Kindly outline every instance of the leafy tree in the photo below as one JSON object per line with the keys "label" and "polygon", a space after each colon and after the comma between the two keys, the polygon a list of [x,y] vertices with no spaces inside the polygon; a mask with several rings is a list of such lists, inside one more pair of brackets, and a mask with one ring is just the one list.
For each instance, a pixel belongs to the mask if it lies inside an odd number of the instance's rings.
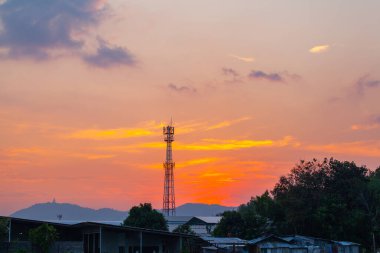
{"label": "leafy tree", "polygon": [[[192,238],[185,238],[184,242],[182,248],[183,246],[181,253],[186,253],[193,252],[192,247],[194,247],[195,244],[196,246],[196,241]],[[183,224],[174,229],[173,232],[179,233],[183,233],[193,235],[195,236],[196,234],[195,233],[188,224]]]}
{"label": "leafy tree", "polygon": [[264,232],[274,232],[273,221],[275,218],[275,214],[276,210],[275,203],[267,190],[263,195],[253,198],[246,204],[241,205],[238,210],[244,222],[244,227],[243,238],[247,239],[251,239],[259,235]]}
{"label": "leafy tree", "polygon": [[5,240],[7,237],[8,232],[9,220],[8,218],[0,218],[0,242]]}
{"label": "leafy tree", "polygon": [[39,252],[43,253],[47,253],[53,244],[58,238],[58,234],[54,226],[44,223],[38,227],[29,231],[29,238],[33,245],[37,247]]}
{"label": "leafy tree", "polygon": [[226,211],[222,213],[222,217],[220,221],[213,232],[214,236],[229,237],[242,237],[244,234],[244,221],[241,215],[238,211]]}
{"label": "leafy tree", "polygon": [[152,205],[149,203],[145,203],[138,206],[136,206],[132,207],[129,212],[129,216],[124,220],[123,225],[126,226],[131,226],[143,228],[154,229],[168,231],[168,227],[166,221],[162,213],[152,209]]}
{"label": "leafy tree", "polygon": [[185,224],[181,225],[174,229],[173,232],[179,233],[183,233],[188,234],[195,235],[195,233],[188,224]]}
{"label": "leafy tree", "polygon": [[321,163],[315,159],[307,162],[302,161],[286,176],[281,177],[272,192],[274,199],[282,212],[283,220],[277,220],[282,233],[288,234],[297,233],[313,236],[322,237],[328,237],[335,240],[345,240],[358,242],[364,245],[368,245],[370,236],[371,224],[363,204],[364,199],[370,200],[369,197],[368,184],[370,181],[370,174],[368,170],[365,166],[358,166],[354,163],[345,161],[343,162],[332,159],[324,159]]}

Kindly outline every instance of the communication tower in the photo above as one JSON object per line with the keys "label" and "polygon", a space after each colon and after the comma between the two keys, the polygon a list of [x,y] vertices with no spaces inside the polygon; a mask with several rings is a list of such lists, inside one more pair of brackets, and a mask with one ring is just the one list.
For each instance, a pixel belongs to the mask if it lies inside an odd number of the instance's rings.
{"label": "communication tower", "polygon": [[164,126],[163,129],[164,140],[166,143],[166,160],[163,165],[165,172],[164,184],[163,207],[163,214],[167,216],[175,216],[175,208],[176,208],[175,204],[174,181],[174,176],[173,172],[175,165],[173,161],[172,154],[172,143],[174,140],[174,128],[171,121],[169,126]]}

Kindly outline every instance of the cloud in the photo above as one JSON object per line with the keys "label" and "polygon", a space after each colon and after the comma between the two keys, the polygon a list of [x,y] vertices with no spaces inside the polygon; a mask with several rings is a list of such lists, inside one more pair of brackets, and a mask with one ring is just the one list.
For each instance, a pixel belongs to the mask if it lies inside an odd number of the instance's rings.
{"label": "cloud", "polygon": [[235,70],[231,68],[222,68],[222,72],[224,76],[230,77],[231,79],[226,81],[226,82],[233,83],[237,83],[242,82],[242,80],[240,74]]}
{"label": "cloud", "polygon": [[374,116],[376,117],[372,117],[369,121],[369,123],[365,124],[355,124],[351,126],[351,130],[356,131],[366,131],[380,128],[380,116]]}
{"label": "cloud", "polygon": [[244,57],[232,54],[229,55],[229,56],[235,59],[248,63],[254,62],[255,59],[251,57]]}
{"label": "cloud", "polygon": [[136,61],[133,55],[126,49],[122,47],[109,45],[103,40],[98,38],[98,47],[93,55],[84,54],[85,42],[96,39],[90,37],[88,31],[97,26],[103,19],[109,10],[106,6],[106,0],[80,0],[76,1],[62,0],[7,0],[0,4],[0,58],[16,59],[27,58],[35,60],[47,60],[53,58],[57,52],[64,54],[68,52],[78,55],[86,63],[94,66],[106,68],[121,65],[134,65]]}
{"label": "cloud", "polygon": [[251,117],[245,117],[241,118],[229,121],[223,121],[214,125],[212,125],[206,128],[206,130],[213,130],[228,127],[241,122],[246,121],[251,119]]}
{"label": "cloud", "polygon": [[139,128],[128,129],[124,128],[120,128],[116,129],[87,129],[81,130],[65,135],[64,138],[73,139],[78,139],[101,140],[108,140],[123,139],[136,137],[149,136],[157,134],[150,130],[149,129]]}
{"label": "cloud", "polygon": [[109,44],[103,40],[100,40],[100,45],[95,54],[89,55],[85,55],[83,58],[84,61],[90,65],[102,68],[107,68],[115,66],[126,65],[135,65],[136,61],[134,56],[126,49],[122,47],[117,46],[113,46]]}
{"label": "cloud", "polygon": [[197,90],[195,88],[188,86],[178,86],[172,83],[170,83],[169,85],[168,83],[168,88],[173,91],[180,93],[197,93]]}
{"label": "cloud", "polygon": [[355,85],[357,90],[357,93],[362,94],[363,94],[366,89],[375,88],[380,87],[380,80],[376,79],[371,79],[369,75],[365,75],[358,80]]}
{"label": "cloud", "polygon": [[[238,150],[251,148],[270,147],[297,147],[301,144],[295,140],[292,136],[286,136],[279,140],[254,140],[250,139],[242,140],[234,140],[212,139],[204,139],[197,143],[187,143],[177,142],[174,144],[176,150],[195,151],[221,151]],[[163,149],[166,147],[164,142],[147,142],[145,143],[139,143],[130,145],[120,146],[113,146],[99,148],[102,150],[113,151],[136,151],[142,149]]]}
{"label": "cloud", "polygon": [[266,73],[262,71],[258,70],[252,70],[248,75],[249,78],[254,79],[263,79],[274,82],[284,82],[284,77],[279,73]]}
{"label": "cloud", "polygon": [[73,157],[82,158],[89,160],[93,160],[106,159],[114,158],[116,156],[113,154],[88,154],[76,153],[78,154],[74,154],[70,155]]}
{"label": "cloud", "polygon": [[330,45],[324,44],[326,45],[318,45],[313,47],[309,49],[309,52],[315,54],[323,53],[329,50],[330,49]]}
{"label": "cloud", "polygon": [[[198,166],[208,164],[215,163],[220,160],[220,158],[214,157],[206,157],[202,158],[199,158],[190,160],[186,160],[181,162],[176,162],[175,165],[176,168],[185,168],[193,166]],[[147,164],[140,166],[144,168],[151,169],[158,169],[162,170],[163,166],[163,164],[161,163],[157,163],[153,164]]]}
{"label": "cloud", "polygon": [[222,73],[227,76],[237,77],[241,76],[238,73],[238,72],[231,68],[222,68]]}
{"label": "cloud", "polygon": [[375,140],[373,141],[361,141],[353,142],[339,143],[335,143],[324,145],[311,145],[305,148],[308,150],[317,151],[327,153],[348,154],[357,156],[374,157],[380,157],[380,141]]}
{"label": "cloud", "polygon": [[67,49],[78,49],[82,47],[84,41],[74,37],[74,33],[83,33],[85,29],[98,23],[102,14],[102,10],[96,8],[95,4],[99,2],[94,0],[67,1],[61,0],[51,0],[47,1],[41,0],[6,0],[0,7],[0,17],[3,29],[0,35],[0,47],[4,47],[9,49],[7,57],[13,58],[26,57],[37,59],[45,59],[50,57],[49,50],[58,48]]}

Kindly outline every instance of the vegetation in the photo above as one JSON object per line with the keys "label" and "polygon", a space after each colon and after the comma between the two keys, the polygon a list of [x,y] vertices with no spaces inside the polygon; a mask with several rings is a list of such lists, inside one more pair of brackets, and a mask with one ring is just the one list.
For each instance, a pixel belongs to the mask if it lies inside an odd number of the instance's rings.
{"label": "vegetation", "polygon": [[123,225],[126,226],[130,226],[144,228],[154,229],[168,231],[168,227],[166,221],[162,213],[152,209],[152,205],[149,203],[145,203],[138,206],[136,206],[132,207],[129,212],[129,216],[124,220]]}
{"label": "vegetation", "polygon": [[183,233],[193,235],[195,235],[195,233],[191,228],[189,225],[185,224],[181,225],[174,229],[173,232],[179,233]]}
{"label": "vegetation", "polygon": [[58,234],[54,226],[44,223],[38,227],[29,231],[29,238],[32,243],[33,246],[37,248],[38,252],[45,253],[49,252],[49,249],[58,238]]}
{"label": "vegetation", "polygon": [[5,240],[7,237],[8,233],[9,219],[5,218],[0,218],[0,242]]}
{"label": "vegetation", "polygon": [[237,211],[223,212],[221,221],[213,233],[218,236],[239,236],[246,239],[251,239],[265,232],[273,232],[281,234],[300,234],[337,240],[344,240],[358,242],[369,250],[380,242],[374,239],[380,238],[380,167],[374,171],[370,171],[364,166],[358,166],[352,162],[343,162],[330,158],[320,162],[316,160],[308,161],[300,161],[287,176],[282,176],[271,192],[266,192],[262,195],[251,199],[248,203],[240,206]]}

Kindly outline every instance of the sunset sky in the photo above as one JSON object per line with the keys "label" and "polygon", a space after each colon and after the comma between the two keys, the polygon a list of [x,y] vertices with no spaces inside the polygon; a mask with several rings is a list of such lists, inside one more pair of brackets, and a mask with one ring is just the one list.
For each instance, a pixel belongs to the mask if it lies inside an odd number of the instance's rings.
{"label": "sunset sky", "polygon": [[162,208],[165,147],[161,128],[173,118],[175,133],[174,149],[176,205],[192,202],[213,203],[236,206],[269,189],[301,159],[332,157],[341,160],[348,160],[375,170],[380,164],[380,1],[376,0],[281,0],[194,0],[190,1],[102,0],[0,0],[0,214],[5,215],[38,202],[47,202],[55,198],[59,202],[69,202],[92,208],[108,207],[125,210],[141,202],[151,202],[155,208]]}

